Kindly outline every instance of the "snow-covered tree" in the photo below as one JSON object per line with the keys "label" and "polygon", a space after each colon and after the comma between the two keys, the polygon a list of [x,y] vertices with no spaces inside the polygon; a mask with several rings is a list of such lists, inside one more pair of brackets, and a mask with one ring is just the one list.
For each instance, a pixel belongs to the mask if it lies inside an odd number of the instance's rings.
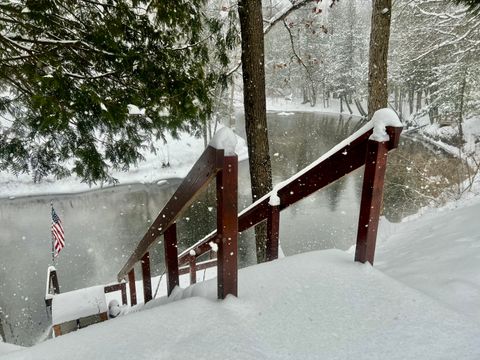
{"label": "snow-covered tree", "polygon": [[[193,0],[188,2],[125,0],[21,0],[13,2],[0,2],[0,113],[2,120],[0,135],[0,168],[16,172],[33,172],[36,178],[50,173],[60,177],[76,174],[86,182],[112,181],[111,170],[127,168],[142,158],[140,150],[148,146],[154,138],[161,138],[167,130],[175,135],[179,129],[195,127],[212,112],[211,90],[218,80],[216,72],[206,68],[206,64],[214,58],[224,66],[229,61],[224,55],[228,42],[220,31],[222,19],[205,16],[204,10],[206,0]],[[218,41],[214,49],[208,47],[209,41]]]}
{"label": "snow-covered tree", "polygon": [[[402,1],[397,5],[400,16],[394,21],[394,47],[397,51],[396,56],[392,60],[394,64],[394,71],[389,75],[395,80],[395,86],[401,86],[400,92],[405,94],[408,99],[409,109],[412,114],[414,105],[414,92],[416,92],[416,111],[423,107],[424,111],[429,113],[431,121],[443,124],[453,124],[458,126],[460,138],[462,137],[462,123],[465,118],[478,114],[480,98],[475,86],[478,82],[478,71],[474,70],[480,66],[480,14],[471,13],[463,6],[457,6],[447,2],[435,2],[424,0]],[[428,94],[424,102],[426,106],[422,105],[422,97],[424,93]],[[396,107],[401,111],[402,107]]]}

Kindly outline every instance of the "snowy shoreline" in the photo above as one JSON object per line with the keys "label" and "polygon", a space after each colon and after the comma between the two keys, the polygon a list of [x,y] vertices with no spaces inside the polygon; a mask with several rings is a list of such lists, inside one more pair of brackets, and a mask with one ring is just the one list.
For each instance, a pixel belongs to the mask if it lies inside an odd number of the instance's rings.
{"label": "snowy shoreline", "polygon": [[[30,174],[22,174],[18,176],[5,172],[0,172],[0,200],[24,198],[35,196],[63,196],[105,190],[121,186],[146,185],[162,185],[169,181],[177,179],[183,179],[204,150],[204,143],[202,138],[197,138],[184,132],[178,140],[168,136],[166,145],[160,142],[156,143],[157,154],[146,152],[143,155],[146,159],[128,172],[115,172],[111,175],[119,180],[117,184],[94,184],[90,186],[76,177],[71,177],[58,180],[48,177],[35,185]],[[248,154],[245,140],[237,135],[237,142],[236,152],[240,162],[248,158]]]}

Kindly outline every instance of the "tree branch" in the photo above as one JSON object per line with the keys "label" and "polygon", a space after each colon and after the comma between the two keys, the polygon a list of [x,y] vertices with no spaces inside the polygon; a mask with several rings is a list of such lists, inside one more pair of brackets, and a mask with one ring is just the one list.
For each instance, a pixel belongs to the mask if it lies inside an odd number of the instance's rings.
{"label": "tree branch", "polygon": [[[272,29],[274,25],[283,20],[294,11],[299,9],[303,7],[309,3],[316,1],[314,0],[299,0],[299,1],[291,3],[283,9],[281,10],[271,18],[267,20],[265,18],[264,20],[267,24],[263,30],[264,36]],[[228,78],[239,69],[241,65],[240,59],[237,64],[225,74]],[[328,1],[324,0],[322,1]]]}

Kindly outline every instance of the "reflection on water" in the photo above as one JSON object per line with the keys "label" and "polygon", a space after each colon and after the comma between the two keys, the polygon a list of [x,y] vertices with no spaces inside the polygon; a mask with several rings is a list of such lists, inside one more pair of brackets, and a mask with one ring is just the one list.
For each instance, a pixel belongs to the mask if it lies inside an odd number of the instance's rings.
{"label": "reflection on water", "polygon": [[[50,244],[50,200],[54,201],[55,207],[64,224],[67,244],[58,259],[57,267],[62,291],[115,281],[116,275],[149,225],[178,186],[178,181],[171,181],[166,185],[145,185],[125,186],[74,195],[9,199],[0,200],[1,252],[0,304],[2,312],[7,315],[5,329],[7,341],[28,345],[33,344],[49,324],[44,305],[46,267],[51,263]],[[284,253],[290,254],[332,247],[346,249],[354,243],[357,224],[362,178],[361,169],[281,212],[280,237]],[[269,125],[274,184],[290,177],[356,130],[360,125],[356,119],[323,114],[299,113],[288,117],[269,113]],[[384,214],[395,221],[415,211],[440,193],[445,187],[456,181],[446,169],[457,164],[455,160],[436,153],[419,142],[403,139],[399,149],[389,157]],[[216,226],[215,189],[212,185],[189,209],[178,224],[179,250],[185,248],[211,231]],[[247,266],[255,261],[252,231],[245,231],[240,238],[240,266]],[[239,165],[239,207],[243,208],[250,203],[248,163],[244,162]],[[153,274],[163,272],[163,246],[159,243],[151,253]],[[238,130],[243,129],[242,120],[238,119]]]}

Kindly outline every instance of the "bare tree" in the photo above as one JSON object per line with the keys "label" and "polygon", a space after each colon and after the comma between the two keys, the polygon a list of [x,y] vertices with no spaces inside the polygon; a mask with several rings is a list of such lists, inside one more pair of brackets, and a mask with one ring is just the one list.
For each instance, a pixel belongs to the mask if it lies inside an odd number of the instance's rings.
{"label": "bare tree", "polygon": [[387,79],[387,59],[389,44],[391,16],[391,10],[392,0],[373,0],[369,56],[368,106],[368,115],[370,119],[373,116],[374,112],[381,108],[387,107],[388,102]]}

